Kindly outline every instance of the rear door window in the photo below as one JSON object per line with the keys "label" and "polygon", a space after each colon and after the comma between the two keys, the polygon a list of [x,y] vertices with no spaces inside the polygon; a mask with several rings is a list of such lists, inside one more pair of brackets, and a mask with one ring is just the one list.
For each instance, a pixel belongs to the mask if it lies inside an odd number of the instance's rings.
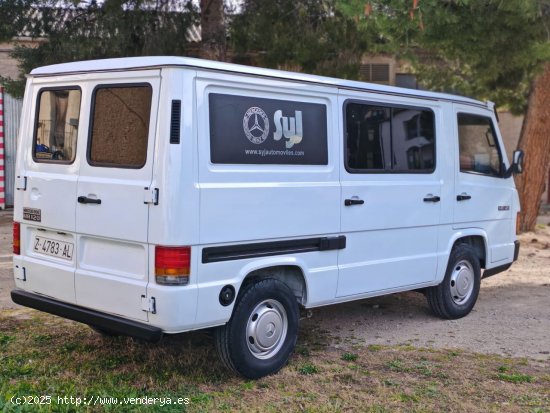
{"label": "rear door window", "polygon": [[80,112],[81,98],[81,92],[79,88],[73,87],[42,89],[39,93],[37,101],[36,118],[34,132],[33,159],[37,162],[62,163],[71,164],[75,159]]}
{"label": "rear door window", "polygon": [[149,84],[140,84],[136,85],[117,85],[99,86],[95,89],[92,101],[90,135],[88,146],[88,162],[93,166],[132,168],[138,169],[144,166],[146,162],[151,107],[152,89]]}

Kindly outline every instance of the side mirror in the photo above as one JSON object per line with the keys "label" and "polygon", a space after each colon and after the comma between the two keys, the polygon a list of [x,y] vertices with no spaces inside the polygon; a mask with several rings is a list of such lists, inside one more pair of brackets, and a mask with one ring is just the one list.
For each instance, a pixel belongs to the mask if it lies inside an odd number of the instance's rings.
{"label": "side mirror", "polygon": [[512,163],[504,175],[506,179],[507,178],[509,177],[513,174],[521,174],[523,171],[524,154],[523,150],[518,150],[514,151],[513,156]]}

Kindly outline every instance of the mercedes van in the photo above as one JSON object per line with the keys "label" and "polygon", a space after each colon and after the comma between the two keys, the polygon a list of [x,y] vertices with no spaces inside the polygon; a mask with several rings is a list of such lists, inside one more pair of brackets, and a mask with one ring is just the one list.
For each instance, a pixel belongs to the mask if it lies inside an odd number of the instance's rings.
{"label": "mercedes van", "polygon": [[11,294],[16,303],[87,324],[105,334],[124,334],[155,342],[163,335],[212,328],[222,362],[243,377],[256,378],[277,372],[286,363],[296,344],[300,310],[410,290],[422,291],[435,315],[450,320],[468,315],[477,300],[481,279],[505,270],[517,259],[516,216],[520,208],[512,174],[521,172],[523,153],[517,150],[511,162],[507,159],[492,103],[457,96],[179,57],[147,57],[100,60],[53,65],[33,70],[27,80],[17,153],[14,225],[14,273],[16,288]]}

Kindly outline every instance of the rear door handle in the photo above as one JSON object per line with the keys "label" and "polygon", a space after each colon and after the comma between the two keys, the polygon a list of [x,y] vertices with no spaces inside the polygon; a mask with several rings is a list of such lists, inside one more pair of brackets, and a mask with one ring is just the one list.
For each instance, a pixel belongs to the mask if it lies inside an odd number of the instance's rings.
{"label": "rear door handle", "polygon": [[87,204],[101,204],[101,199],[95,199],[89,198],[85,196],[79,196],[77,199],[78,203]]}
{"label": "rear door handle", "polygon": [[457,201],[471,200],[471,196],[466,194],[460,194],[462,195],[457,195],[456,200],[457,198]]}
{"label": "rear door handle", "polygon": [[440,202],[440,197],[438,196],[428,196],[423,199],[424,202],[431,202],[435,203]]}
{"label": "rear door handle", "polygon": [[364,204],[364,200],[358,199],[345,199],[345,206],[360,205]]}

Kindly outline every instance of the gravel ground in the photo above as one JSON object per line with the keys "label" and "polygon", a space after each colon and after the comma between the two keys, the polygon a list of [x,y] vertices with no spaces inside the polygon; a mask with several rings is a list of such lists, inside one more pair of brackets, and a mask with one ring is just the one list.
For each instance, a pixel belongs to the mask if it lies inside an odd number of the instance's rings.
{"label": "gravel ground", "polygon": [[[432,315],[422,294],[412,292],[397,294],[315,309],[312,318],[304,320],[304,324],[314,323],[333,336],[334,346],[409,344],[420,347],[455,348],[484,353],[491,353],[515,357],[525,357],[541,360],[550,360],[550,215],[542,216],[535,232],[521,235],[520,257],[510,270],[483,281],[479,299],[472,313],[463,319],[449,321],[438,319]],[[21,308],[10,301],[9,292],[14,286],[11,264],[11,228],[12,216],[10,211],[0,211],[0,310]]]}

